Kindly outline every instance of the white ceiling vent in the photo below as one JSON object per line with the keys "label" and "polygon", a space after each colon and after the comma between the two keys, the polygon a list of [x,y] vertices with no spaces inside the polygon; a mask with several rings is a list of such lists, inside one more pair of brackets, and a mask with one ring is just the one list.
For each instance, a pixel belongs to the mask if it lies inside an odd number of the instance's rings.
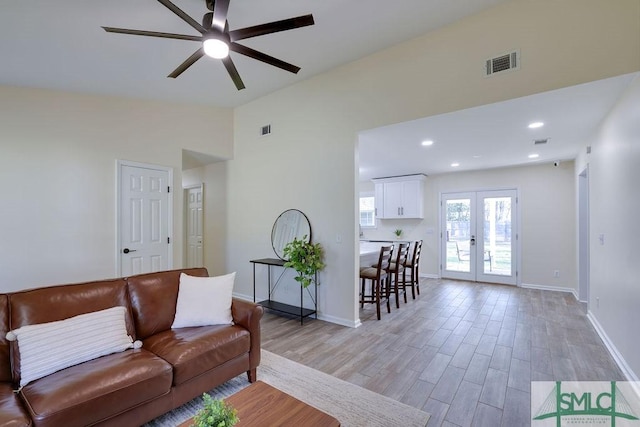
{"label": "white ceiling vent", "polygon": [[262,126],[260,130],[260,135],[262,136],[266,136],[270,134],[271,134],[271,126],[270,124],[268,125]]}
{"label": "white ceiling vent", "polygon": [[520,55],[518,50],[500,55],[486,60],[485,67],[485,76],[491,76],[498,73],[515,70],[519,69],[520,63]]}

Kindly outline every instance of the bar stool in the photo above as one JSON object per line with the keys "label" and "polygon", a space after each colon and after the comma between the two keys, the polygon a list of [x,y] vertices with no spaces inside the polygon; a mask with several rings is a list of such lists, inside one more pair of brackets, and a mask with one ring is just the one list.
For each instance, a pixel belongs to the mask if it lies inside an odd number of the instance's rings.
{"label": "bar stool", "polygon": [[[406,274],[406,270],[409,269],[411,273],[409,286],[411,286],[412,294],[412,298],[415,299],[416,297],[416,289],[418,295],[420,294],[419,283],[419,262],[423,240],[418,241],[414,242],[413,252],[411,256],[406,260],[405,265],[405,270],[403,274]],[[404,285],[404,297],[405,303],[407,302],[406,291],[406,287],[407,285],[405,281],[403,281]]]}
{"label": "bar stool", "polygon": [[[389,277],[390,273],[389,269],[393,252],[393,246],[382,246],[380,249],[379,259],[376,267],[364,267],[360,269],[361,289],[360,298],[361,308],[366,303],[371,303],[376,304],[377,320],[381,319],[380,306],[381,300],[386,296],[387,304],[387,310],[390,314],[389,292]],[[367,295],[365,286],[366,280],[371,280],[371,293]]]}
{"label": "bar stool", "polygon": [[[405,303],[406,301],[406,292],[405,269],[405,265],[407,260],[410,244],[408,243],[399,243],[395,261],[392,262],[390,266],[390,272],[391,274],[390,279],[393,284],[393,292],[395,295],[396,303],[396,307],[400,309],[399,296],[399,291],[400,287],[405,293]],[[400,284],[400,280],[402,277],[402,284]]]}

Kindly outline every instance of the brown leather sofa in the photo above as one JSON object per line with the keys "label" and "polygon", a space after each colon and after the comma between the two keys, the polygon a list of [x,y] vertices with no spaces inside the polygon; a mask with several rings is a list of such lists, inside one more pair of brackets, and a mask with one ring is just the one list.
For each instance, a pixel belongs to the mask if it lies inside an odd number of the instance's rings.
{"label": "brown leather sofa", "polygon": [[[0,295],[0,426],[137,426],[177,407],[234,377],[246,372],[250,382],[254,382],[260,359],[260,322],[263,312],[261,306],[233,298],[232,309],[234,324],[171,329],[176,307],[180,273],[203,277],[208,275],[207,269],[201,268],[153,273],[118,279],[47,287]],[[29,383],[16,393],[20,372],[17,346],[11,347],[5,338],[7,331],[26,325],[50,322],[115,306],[125,306],[127,310],[127,330],[132,337],[143,342],[142,348],[104,356],[62,370]]]}

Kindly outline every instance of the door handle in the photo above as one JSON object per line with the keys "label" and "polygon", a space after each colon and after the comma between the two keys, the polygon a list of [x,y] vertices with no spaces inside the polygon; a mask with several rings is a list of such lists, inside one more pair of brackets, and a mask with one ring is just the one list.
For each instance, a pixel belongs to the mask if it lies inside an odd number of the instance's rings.
{"label": "door handle", "polygon": [[131,252],[136,252],[136,250],[130,250],[129,248],[125,248],[124,250],[123,248],[123,253],[127,254]]}
{"label": "door handle", "polygon": [[473,234],[470,239],[470,245],[473,246],[475,245],[475,237]]}

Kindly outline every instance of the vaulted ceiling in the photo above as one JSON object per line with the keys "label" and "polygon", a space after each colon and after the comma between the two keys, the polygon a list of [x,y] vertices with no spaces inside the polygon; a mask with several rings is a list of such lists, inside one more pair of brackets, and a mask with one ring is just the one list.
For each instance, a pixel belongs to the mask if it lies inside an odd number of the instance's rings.
{"label": "vaulted ceiling", "polygon": [[[235,107],[344,64],[439,28],[509,0],[405,0],[394,2],[380,0],[354,1],[332,0],[231,0],[228,13],[228,25],[231,30],[313,13],[315,25],[243,40],[239,43],[301,67],[297,75],[233,52],[231,56],[247,88],[238,92],[220,60],[203,57],[176,79],[166,77],[200,46],[200,42],[107,33],[102,26],[194,35],[200,34],[157,0],[7,0],[0,3],[0,84],[106,95],[202,104],[220,107]],[[438,173],[571,159],[623,91],[631,77],[622,77],[553,92],[364,132],[360,136],[361,179],[410,173]],[[199,22],[207,11],[204,0],[172,0],[176,6]],[[529,121],[544,120],[545,127],[535,130],[526,128]],[[549,144],[534,147],[533,139],[549,138]],[[426,139],[434,140],[434,146],[424,147],[419,144]],[[540,157],[531,159],[527,156],[538,153]]]}
{"label": "vaulted ceiling", "polygon": [[[380,0],[354,1],[332,0],[231,0],[228,12],[228,23],[231,30],[313,13],[316,25],[244,40],[239,43],[301,67],[297,75],[232,52],[231,56],[246,86],[241,92],[236,89],[219,59],[202,58],[175,80],[166,77],[199,47],[199,42],[106,33],[102,26],[194,35],[200,34],[157,0],[8,0],[0,3],[0,55],[1,61],[0,84],[56,89],[70,91],[198,103],[224,107],[234,107],[338,66],[438,28],[497,4],[506,0],[405,0],[394,2]],[[207,10],[204,0],[173,0],[174,4],[200,23]]]}

